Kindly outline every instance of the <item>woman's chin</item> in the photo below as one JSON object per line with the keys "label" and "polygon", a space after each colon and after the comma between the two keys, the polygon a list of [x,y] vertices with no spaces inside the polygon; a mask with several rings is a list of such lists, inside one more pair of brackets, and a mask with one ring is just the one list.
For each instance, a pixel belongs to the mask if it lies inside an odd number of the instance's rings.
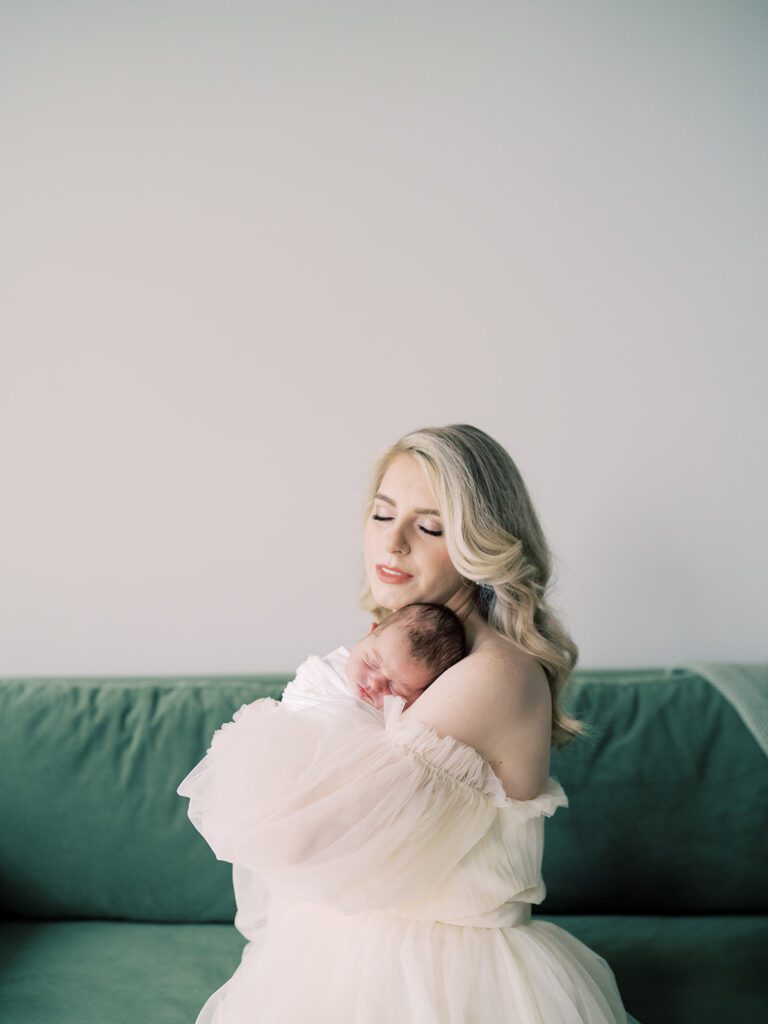
{"label": "woman's chin", "polygon": [[381,590],[372,588],[372,593],[377,605],[390,613],[417,599],[403,595],[399,601],[396,593],[393,595],[392,591],[397,588],[393,585],[392,587],[385,587]]}

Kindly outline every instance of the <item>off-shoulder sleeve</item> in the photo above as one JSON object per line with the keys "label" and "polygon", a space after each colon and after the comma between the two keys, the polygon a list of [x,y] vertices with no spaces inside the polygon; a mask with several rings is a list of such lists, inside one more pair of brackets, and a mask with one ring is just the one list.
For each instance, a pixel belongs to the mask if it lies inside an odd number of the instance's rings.
{"label": "off-shoulder sleeve", "polygon": [[291,710],[266,697],[243,706],[215,733],[206,755],[177,787],[178,794],[189,799],[188,815],[220,860],[239,863],[260,874],[270,886],[298,899],[331,904],[347,912],[396,906],[443,879],[491,827],[498,810],[497,801],[485,784],[482,759],[473,749],[450,737],[440,737],[427,727],[399,718],[405,701],[399,697],[385,697],[384,718],[361,714],[353,701]]}

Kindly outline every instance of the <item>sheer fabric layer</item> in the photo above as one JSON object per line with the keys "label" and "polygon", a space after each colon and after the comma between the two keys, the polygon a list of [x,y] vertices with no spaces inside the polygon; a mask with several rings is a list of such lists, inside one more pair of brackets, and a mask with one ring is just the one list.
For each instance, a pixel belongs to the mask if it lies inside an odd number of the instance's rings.
{"label": "sheer fabric layer", "polygon": [[382,910],[346,915],[323,906],[275,900],[275,912],[260,939],[245,946],[241,963],[231,980],[209,999],[195,1024],[511,1024],[626,1024],[626,1016],[613,972],[606,961],[565,930],[545,920],[510,928],[461,927],[434,922],[412,921]]}

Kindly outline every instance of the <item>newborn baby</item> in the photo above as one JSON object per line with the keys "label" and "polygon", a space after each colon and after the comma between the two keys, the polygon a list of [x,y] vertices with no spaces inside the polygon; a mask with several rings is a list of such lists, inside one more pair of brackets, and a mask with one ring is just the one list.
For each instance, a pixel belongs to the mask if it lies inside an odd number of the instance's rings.
{"label": "newborn baby", "polygon": [[350,649],[346,670],[347,680],[354,694],[379,710],[383,710],[383,697],[391,693],[405,698],[404,711],[445,670],[463,658],[466,652],[464,627],[454,612],[444,605],[421,602],[413,602],[391,613],[380,623],[372,623],[369,633]]}

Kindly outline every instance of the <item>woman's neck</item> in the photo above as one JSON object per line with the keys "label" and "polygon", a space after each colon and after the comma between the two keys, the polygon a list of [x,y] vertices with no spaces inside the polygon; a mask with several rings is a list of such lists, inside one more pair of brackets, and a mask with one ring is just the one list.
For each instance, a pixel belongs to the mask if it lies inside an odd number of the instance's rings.
{"label": "woman's neck", "polygon": [[463,621],[468,654],[476,648],[477,644],[493,632],[487,621],[477,609],[472,609]]}

